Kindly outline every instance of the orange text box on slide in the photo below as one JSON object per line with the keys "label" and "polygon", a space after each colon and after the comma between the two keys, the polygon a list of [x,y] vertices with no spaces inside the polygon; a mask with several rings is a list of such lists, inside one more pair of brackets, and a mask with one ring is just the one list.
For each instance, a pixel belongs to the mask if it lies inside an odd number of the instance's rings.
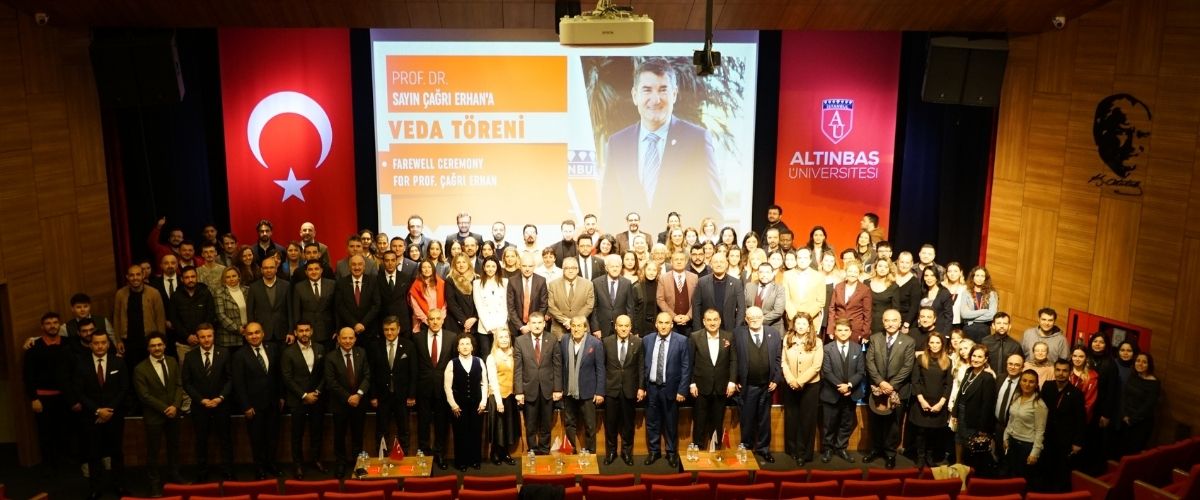
{"label": "orange text box on slide", "polygon": [[497,220],[541,220],[547,216],[564,217],[572,213],[564,186],[567,182],[567,146],[563,144],[407,144],[379,152],[378,188],[380,194],[391,197],[394,220],[405,220],[417,210],[428,220],[452,220],[460,212],[484,214]]}
{"label": "orange text box on slide", "polygon": [[566,56],[421,56],[393,55],[386,57],[386,73],[388,96],[388,111],[394,113],[459,111],[464,112],[567,112]]}

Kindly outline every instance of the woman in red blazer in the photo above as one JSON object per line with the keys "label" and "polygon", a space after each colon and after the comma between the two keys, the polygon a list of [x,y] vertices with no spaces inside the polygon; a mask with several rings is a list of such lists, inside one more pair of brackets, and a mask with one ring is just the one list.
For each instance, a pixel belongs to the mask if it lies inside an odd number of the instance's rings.
{"label": "woman in red blazer", "polygon": [[853,261],[846,264],[844,281],[834,285],[833,291],[828,311],[828,338],[833,338],[833,328],[837,319],[846,319],[850,321],[853,337],[856,341],[865,344],[871,334],[870,330],[872,309],[870,287],[859,280],[861,268],[859,263]]}

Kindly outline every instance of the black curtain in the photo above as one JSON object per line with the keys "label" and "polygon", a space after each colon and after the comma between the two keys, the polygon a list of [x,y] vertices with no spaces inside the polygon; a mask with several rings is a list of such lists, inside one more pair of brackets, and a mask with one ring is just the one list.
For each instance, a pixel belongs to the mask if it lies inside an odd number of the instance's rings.
{"label": "black curtain", "polygon": [[768,207],[774,203],[775,193],[775,176],[778,134],[779,99],[782,32],[778,31],[761,31],[759,35],[757,96],[754,159],[754,178],[751,205],[752,214],[751,227],[757,231],[766,225],[766,212]]}
{"label": "black curtain", "polygon": [[[185,92],[181,102],[136,107],[103,109],[102,114],[109,164],[109,182],[123,185],[124,199],[114,197],[110,202],[114,216],[125,213],[127,220],[114,220],[114,227],[128,227],[127,238],[114,238],[117,254],[135,262],[153,258],[144,241],[159,217],[167,217],[167,228],[182,228],[187,239],[198,240],[202,226],[215,223],[220,231],[228,230],[229,214],[225,162],[216,29],[199,30],[177,30],[175,39]],[[97,30],[96,37],[121,35],[115,31]]]}
{"label": "black curtain", "polygon": [[896,253],[903,250],[916,251],[927,242],[937,248],[937,262],[959,261],[966,272],[978,262],[988,181],[996,122],[996,110],[992,108],[928,103],[921,100],[929,33],[906,33],[903,37],[897,131],[896,162],[893,176],[892,219],[889,235]]}

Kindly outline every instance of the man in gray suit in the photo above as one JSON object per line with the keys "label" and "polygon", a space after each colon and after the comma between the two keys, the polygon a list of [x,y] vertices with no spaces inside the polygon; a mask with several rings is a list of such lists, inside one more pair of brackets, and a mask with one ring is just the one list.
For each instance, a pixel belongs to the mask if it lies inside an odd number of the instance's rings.
{"label": "man in gray suit", "polygon": [[249,287],[249,292],[246,298],[247,306],[247,317],[249,322],[257,322],[262,326],[266,335],[264,341],[275,345],[278,350],[291,335],[291,306],[290,283],[277,276],[278,264],[277,259],[265,259],[261,265],[262,279],[254,281]]}
{"label": "man in gray suit", "polygon": [[523,406],[527,447],[542,455],[549,454],[550,436],[553,414],[553,402],[561,400],[562,394],[562,356],[556,337],[545,334],[545,318],[541,312],[530,312],[528,334],[517,337],[514,353],[514,393],[519,406]]}
{"label": "man in gray suit", "polygon": [[644,373],[643,360],[644,353],[640,339],[632,336],[632,319],[627,315],[619,315],[614,322],[615,335],[603,337],[603,342],[606,361],[605,370],[606,385],[605,394],[605,430],[606,452],[605,465],[610,465],[617,457],[617,438],[621,440],[621,459],[628,467],[633,465],[632,457],[634,422],[634,405],[642,399],[637,394]]}
{"label": "man in gray suit", "polygon": [[595,416],[596,406],[604,403],[605,385],[605,357],[602,343],[598,338],[588,335],[588,322],[584,316],[576,316],[570,319],[570,337],[561,340],[562,360],[562,378],[566,396],[563,400],[563,416],[565,433],[572,446],[576,447],[578,424],[582,421],[584,433],[583,449],[595,450],[596,421]]}
{"label": "man in gray suit", "polygon": [[897,450],[900,440],[900,424],[907,408],[907,401],[911,394],[910,377],[913,368],[915,343],[911,337],[899,332],[902,322],[900,312],[895,309],[888,309],[883,314],[883,332],[874,333],[870,338],[867,354],[866,370],[872,392],[868,397],[873,405],[876,398],[888,398],[894,393],[898,394],[901,403],[889,414],[881,415],[871,411],[869,420],[872,449],[863,459],[864,464],[879,458],[885,458],[885,468],[891,469],[895,467]]}
{"label": "man in gray suit", "polygon": [[332,279],[322,278],[323,269],[319,261],[310,260],[305,263],[305,272],[306,280],[294,284],[292,298],[293,313],[292,317],[296,322],[304,321],[312,326],[312,342],[322,344],[327,352],[334,347],[333,331],[335,327],[333,301],[336,282]]}
{"label": "man in gray suit", "polygon": [[632,315],[636,307],[633,285],[628,279],[621,276],[621,257],[610,253],[604,260],[606,275],[597,277],[592,280],[595,300],[592,317],[591,328],[593,335],[599,338],[612,336],[614,332],[614,320],[621,315]]}
{"label": "man in gray suit", "polygon": [[166,438],[167,473],[168,480],[174,483],[183,483],[179,470],[179,441],[181,410],[183,393],[180,368],[174,358],[165,356],[166,345],[163,333],[151,332],[147,339],[148,358],[139,363],[134,371],[134,388],[143,410],[147,452],[146,458],[147,472],[153,494],[161,495],[162,483],[158,466],[159,452],[164,434]]}
{"label": "man in gray suit", "polygon": [[714,309],[720,313],[722,329],[730,331],[743,324],[746,311],[746,304],[742,281],[727,274],[728,264],[726,255],[718,252],[711,257],[710,262],[712,272],[699,278],[692,300],[693,330],[703,330],[705,326],[702,316],[705,310]]}
{"label": "man in gray suit", "polygon": [[761,307],[764,314],[764,323],[777,329],[783,327],[786,297],[785,290],[774,283],[775,270],[769,263],[763,262],[758,268],[758,282],[748,282],[745,287],[745,303],[749,306]]}

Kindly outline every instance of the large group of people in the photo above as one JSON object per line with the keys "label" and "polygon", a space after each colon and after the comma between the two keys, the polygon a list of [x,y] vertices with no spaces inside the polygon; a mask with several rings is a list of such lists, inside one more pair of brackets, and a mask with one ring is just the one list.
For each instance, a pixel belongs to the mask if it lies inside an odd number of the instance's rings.
{"label": "large group of people", "polygon": [[[690,442],[702,448],[730,446],[724,417],[730,404],[738,408],[740,445],[773,464],[771,405],[783,404],[783,452],[801,468],[816,460],[855,462],[849,447],[860,404],[868,408],[864,462],[895,468],[897,454],[909,453],[921,467],[963,461],[983,473],[1024,476],[1035,490],[1067,489],[1070,467],[1094,471],[1106,457],[1141,451],[1149,441],[1160,391],[1152,356],[1130,338],[1117,343],[1101,332],[1079,345],[1065,337],[1053,308],[1038,310],[1039,323],[1015,338],[986,268],[938,262],[933,245],[895,253],[874,214],[864,214],[854,247],[836,253],[823,226],[812,227],[806,243],[786,226],[779,206],[771,206],[764,229],[743,235],[708,218],[692,229],[672,212],[657,237],[642,230],[639,213],[627,213],[621,232],[603,233],[596,215],[562,222],[560,241],[540,241],[537,226],[524,225],[519,243],[509,243],[504,222],[493,223],[488,238],[473,232],[470,214],[457,215],[457,232],[440,241],[426,236],[421,216],[409,217],[408,234],[391,237],[365,230],[346,239],[347,257],[334,263],[311,222],[301,225],[298,240],[276,244],[272,223],[262,220],[251,245],[206,226],[197,245],[160,221],[147,242],[157,261],[128,266],[110,320],[94,313],[87,294],[71,297],[71,319],[49,312],[42,317],[42,335],[26,342],[26,395],[35,414],[45,463],[82,462],[97,494],[107,469],[120,476],[125,415],[141,412],[151,482],[180,481],[179,438],[185,416],[193,430],[198,480],[232,476],[231,415],[242,415],[257,477],[275,476],[280,415],[290,412],[292,476],[328,471],[321,444],[326,414],[333,414],[333,473],[341,477],[367,443],[381,441],[430,456],[437,467],[447,469],[447,436],[454,432],[453,467],[479,469],[485,450],[493,464],[512,464],[523,435],[525,450],[550,453],[553,415],[558,408],[571,448],[597,451],[597,410],[603,410],[603,464],[632,463],[636,407],[644,408],[647,466],[661,459],[678,467],[680,406],[691,406]],[[372,442],[363,435],[367,412],[375,412],[376,434]],[[417,413],[415,444],[408,421],[411,410]],[[218,444],[215,466],[210,466],[210,440]]]}

